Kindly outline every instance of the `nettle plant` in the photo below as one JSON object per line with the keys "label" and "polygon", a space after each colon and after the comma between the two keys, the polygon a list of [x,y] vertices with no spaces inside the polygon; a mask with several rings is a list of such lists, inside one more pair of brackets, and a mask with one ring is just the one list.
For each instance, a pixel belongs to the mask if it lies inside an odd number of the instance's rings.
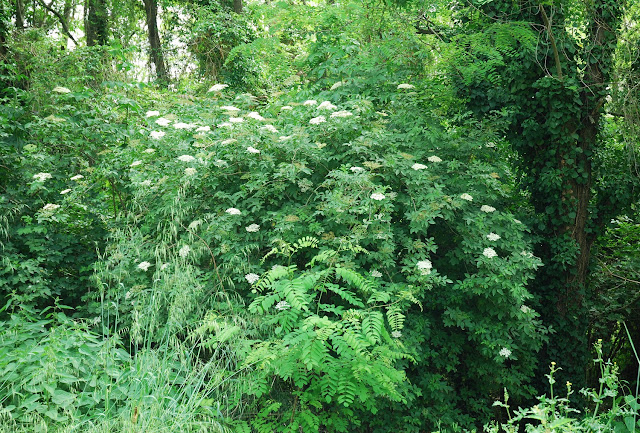
{"label": "nettle plant", "polygon": [[383,425],[391,420],[369,415],[383,409],[401,410],[407,403],[422,412],[406,426],[435,422],[446,411],[479,412],[507,386],[526,395],[537,352],[545,335],[536,312],[527,305],[530,295],[525,285],[541,262],[531,254],[526,228],[510,213],[508,173],[500,161],[501,148],[483,128],[455,129],[431,113],[428,91],[396,83],[394,100],[381,112],[365,99],[276,101],[258,111],[251,98],[240,96],[228,103],[225,85],[213,86],[210,99],[183,106],[150,108],[138,138],[117,157],[129,161],[133,201],[130,216],[113,238],[96,279],[101,290],[104,324],[113,326],[113,317],[141,345],[141,334],[197,339],[203,347],[203,356],[228,356],[230,370],[241,370],[247,379],[241,394],[255,396],[256,410],[238,411],[232,398],[225,402],[238,430],[277,431],[347,431],[351,424]]}

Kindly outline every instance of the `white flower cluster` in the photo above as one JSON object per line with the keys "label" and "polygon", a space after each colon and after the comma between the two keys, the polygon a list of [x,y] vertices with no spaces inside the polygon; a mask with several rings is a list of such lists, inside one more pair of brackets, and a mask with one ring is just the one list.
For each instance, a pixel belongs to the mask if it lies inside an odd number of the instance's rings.
{"label": "white flower cluster", "polygon": [[76,175],[70,178],[70,180],[76,181],[77,180],[83,179],[84,177],[83,175],[79,174],[77,175]]}
{"label": "white flower cluster", "polygon": [[151,265],[151,263],[147,261],[143,261],[137,265],[138,268],[144,271],[147,271]]}
{"label": "white flower cluster", "polygon": [[313,124],[316,125],[327,121],[325,116],[317,116],[319,117],[312,118],[309,122],[309,124]]}
{"label": "white flower cluster", "polygon": [[353,115],[354,114],[346,110],[341,110],[339,111],[334,112],[329,116],[332,118],[342,118],[349,117]]}
{"label": "white flower cluster", "polygon": [[349,169],[353,172],[356,173],[358,173],[364,171],[364,168],[358,166],[354,166]]}
{"label": "white flower cluster", "polygon": [[250,273],[245,275],[245,279],[251,284],[253,284],[258,281],[260,277],[256,274],[254,273]]}
{"label": "white flower cluster", "polygon": [[379,278],[383,276],[384,275],[380,272],[376,270],[372,270],[374,271],[371,271],[371,276],[375,278]]}
{"label": "white flower cluster", "polygon": [[512,352],[511,350],[505,347],[504,347],[499,351],[499,355],[505,358],[509,358],[511,356]]}
{"label": "white flower cluster", "polygon": [[468,193],[464,193],[460,195],[460,198],[467,201],[473,201],[473,197],[469,194]]}
{"label": "white flower cluster", "polygon": [[210,92],[220,92],[229,86],[226,84],[215,84],[207,91]]}
{"label": "white flower cluster", "polygon": [[419,163],[416,163],[411,166],[411,168],[414,170],[423,170],[427,168],[427,166]]}
{"label": "white flower cluster", "polygon": [[247,114],[246,117],[261,121],[265,120],[265,118],[258,113],[256,112],[251,112]]}
{"label": "white flower cluster", "polygon": [[196,132],[207,132],[211,130],[210,126],[201,126],[196,129]]}
{"label": "white flower cluster", "polygon": [[33,176],[34,180],[35,179],[39,182],[43,182],[48,179],[51,179],[52,177],[53,176],[49,173],[38,173]]}
{"label": "white flower cluster", "polygon": [[496,210],[494,207],[487,205],[482,205],[480,210],[483,212],[488,213],[494,212]]}
{"label": "white flower cluster", "polygon": [[251,146],[250,146],[246,149],[248,153],[255,154],[259,154],[260,152],[261,151]]}
{"label": "white flower cluster", "polygon": [[231,116],[230,118],[229,116],[229,122],[232,123],[240,123],[244,122],[244,119],[241,117],[235,117]]}
{"label": "white flower cluster", "polygon": [[60,205],[56,204],[49,203],[44,206],[43,206],[42,210],[45,211],[52,212],[60,208]]}
{"label": "white flower cluster", "polygon": [[186,154],[178,157],[177,159],[184,162],[192,162],[196,160],[196,158],[190,155],[186,155]]}
{"label": "white flower cluster", "polygon": [[154,122],[160,126],[168,126],[171,122],[170,120],[160,117],[162,118],[159,118]]}
{"label": "white flower cluster", "polygon": [[274,126],[269,124],[270,125],[265,125],[260,128],[260,129],[268,131],[273,133],[277,133],[278,131]]}
{"label": "white flower cluster", "polygon": [[277,310],[282,311],[287,309],[291,306],[285,301],[281,301],[277,303],[274,308]]}
{"label": "white flower cluster", "polygon": [[231,215],[240,215],[241,213],[241,211],[236,208],[228,208],[225,212]]}
{"label": "white flower cluster", "polygon": [[328,101],[324,101],[316,108],[319,110],[333,110],[337,109],[337,106],[334,105]]}
{"label": "white flower cluster", "polygon": [[416,86],[406,83],[402,83],[397,86],[397,89],[414,89],[415,87]]}
{"label": "white flower cluster", "polygon": [[442,162],[442,159],[440,157],[433,155],[427,158],[429,162],[437,163]]}
{"label": "white flower cluster", "polygon": [[486,257],[491,259],[492,258],[497,256],[497,255],[496,251],[492,248],[485,248],[483,252],[483,255]]}
{"label": "white flower cluster", "polygon": [[380,193],[374,193],[372,194],[371,194],[370,198],[374,200],[380,201],[386,198],[386,197],[384,194]]}
{"label": "white flower cluster", "polygon": [[399,331],[393,331],[391,334],[392,337],[396,339],[400,338],[402,337],[402,333]]}
{"label": "white flower cluster", "polygon": [[260,230],[260,226],[259,225],[254,223],[255,224],[248,225],[250,226],[245,227],[245,230],[248,232],[257,232]]}
{"label": "white flower cluster", "polygon": [[159,111],[153,110],[151,110],[146,112],[146,117],[153,117],[158,116],[160,115]]}
{"label": "white flower cluster", "polygon": [[71,189],[66,189],[59,192],[61,193],[59,194],[63,195],[68,193],[71,192]]}
{"label": "white flower cluster", "polygon": [[232,112],[236,112],[240,111],[240,109],[236,107],[232,106],[221,106],[220,109],[226,111]]}
{"label": "white flower cluster", "polygon": [[502,238],[498,235],[494,233],[490,233],[485,237],[491,241],[496,241]]}
{"label": "white flower cluster", "polygon": [[197,170],[195,168],[189,167],[187,168],[185,168],[184,172],[186,176],[192,176],[196,174]]}
{"label": "white flower cluster", "polygon": [[431,261],[427,260],[423,260],[416,263],[417,268],[420,270],[421,275],[428,275],[430,274],[433,267]]}
{"label": "white flower cluster", "polygon": [[51,91],[62,94],[67,94],[71,92],[71,90],[65,87],[59,86],[57,86]]}
{"label": "white flower cluster", "polygon": [[187,257],[191,250],[189,246],[188,245],[184,245],[179,251],[179,253],[180,257],[185,258]]}
{"label": "white flower cluster", "polygon": [[307,100],[302,104],[305,106],[312,106],[317,104],[317,101],[315,100]]}

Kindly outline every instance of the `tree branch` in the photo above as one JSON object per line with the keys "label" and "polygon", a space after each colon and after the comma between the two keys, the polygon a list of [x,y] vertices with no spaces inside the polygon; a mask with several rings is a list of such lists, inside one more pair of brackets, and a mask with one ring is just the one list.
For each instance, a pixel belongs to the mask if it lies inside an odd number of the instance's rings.
{"label": "tree branch", "polygon": [[552,32],[550,21],[541,2],[539,6],[546,29],[550,39],[551,46],[553,51],[557,74],[558,79],[561,81],[563,80],[562,68],[561,65],[558,50],[556,44],[555,39]]}
{"label": "tree branch", "polygon": [[73,41],[77,47],[78,43],[71,33],[66,22],[66,21],[62,15],[51,7],[51,5],[47,5],[43,0],[38,0],[38,4],[39,3],[47,10],[57,17],[61,24],[63,28],[64,33]]}

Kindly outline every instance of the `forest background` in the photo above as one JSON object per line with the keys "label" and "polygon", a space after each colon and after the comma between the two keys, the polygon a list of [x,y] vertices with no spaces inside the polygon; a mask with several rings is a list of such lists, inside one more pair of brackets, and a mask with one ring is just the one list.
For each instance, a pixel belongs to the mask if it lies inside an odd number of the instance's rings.
{"label": "forest background", "polygon": [[638,144],[640,119],[640,3],[632,0],[478,0],[225,2],[186,0],[32,0],[0,1],[0,429],[10,432],[165,432],[334,432],[519,431],[636,431],[638,427],[640,252]]}

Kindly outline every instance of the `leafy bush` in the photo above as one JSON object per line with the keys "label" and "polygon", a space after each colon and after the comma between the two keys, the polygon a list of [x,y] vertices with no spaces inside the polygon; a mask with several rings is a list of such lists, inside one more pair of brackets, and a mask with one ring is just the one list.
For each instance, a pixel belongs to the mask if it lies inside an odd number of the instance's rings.
{"label": "leafy bush", "polygon": [[[506,386],[517,388],[522,396],[530,395],[527,386],[544,333],[535,311],[525,304],[531,298],[524,286],[541,262],[530,254],[525,227],[510,214],[508,171],[494,161],[499,148],[482,129],[449,128],[429,109],[429,92],[400,87],[388,112],[377,112],[366,99],[345,100],[339,107],[313,100],[287,106],[279,100],[258,113],[251,112],[252,100],[226,101],[203,101],[200,109],[193,106],[162,109],[169,126],[159,126],[151,116],[146,127],[156,136],[120,150],[118,160],[131,161],[132,208],[126,225],[116,232],[97,278],[107,327],[115,317],[138,345],[163,335],[190,336],[189,329],[210,329],[210,335],[196,334],[203,341],[235,335],[223,344],[231,373],[238,367],[255,378],[244,392],[260,398],[252,425],[278,429],[303,423],[310,432],[327,425],[339,432],[350,426],[333,422],[330,414],[343,413],[352,424],[365,423],[380,432],[394,426],[386,415],[373,422],[368,414],[388,406],[392,400],[410,402],[406,414],[421,406],[426,425],[433,425],[446,413],[454,419],[462,413],[482,413],[485,401]],[[284,258],[269,251],[286,251],[299,240],[313,238],[313,247],[300,249]],[[332,390],[328,375],[339,366],[346,382],[340,392]],[[372,303],[363,309],[375,289],[390,298],[391,305]],[[363,395],[362,409],[355,410],[354,390]],[[284,312],[271,313],[280,301],[293,307]],[[374,361],[369,379],[358,369]],[[264,383],[280,383],[272,393],[266,394]],[[403,369],[412,382],[397,382],[401,375]],[[374,315],[378,332],[367,330]],[[253,287],[255,277],[269,282]],[[350,328],[353,338],[340,343]],[[378,320],[387,310],[384,329]],[[346,280],[339,269],[355,277]],[[389,342],[385,333],[398,336]]]}

